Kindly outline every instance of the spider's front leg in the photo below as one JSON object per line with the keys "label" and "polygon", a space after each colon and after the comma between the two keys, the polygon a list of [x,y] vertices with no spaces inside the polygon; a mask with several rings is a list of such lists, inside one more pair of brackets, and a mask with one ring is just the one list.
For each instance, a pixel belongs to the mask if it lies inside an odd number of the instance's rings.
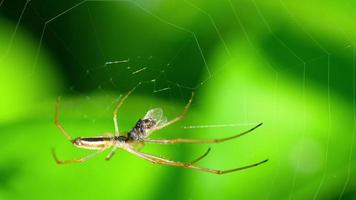
{"label": "spider's front leg", "polygon": [[162,124],[163,125],[158,126],[151,130],[151,132],[156,131],[173,124],[174,123],[175,123],[182,119],[185,115],[189,109],[191,105],[194,95],[194,92],[192,92],[191,97],[188,102],[184,108],[184,109],[178,116],[171,120],[166,123]]}
{"label": "spider's front leg", "polygon": [[[135,155],[145,159],[153,163],[159,164],[163,164],[162,161],[163,160],[165,160],[171,162],[177,162],[175,161],[170,161],[166,159],[156,156],[151,155],[149,154],[143,153],[131,148],[125,148],[123,149]],[[202,155],[198,157],[192,161],[190,162],[184,163],[178,162],[181,163],[183,165],[187,166],[196,163],[206,157],[210,152],[211,148],[209,147],[207,151]]]}
{"label": "spider's front leg", "polygon": [[[187,168],[200,171],[216,174],[220,174],[219,175],[233,172],[250,168],[255,167],[268,161],[268,159],[255,163],[248,165],[227,170],[220,170],[207,168],[199,167],[192,165],[192,163],[187,163],[174,161],[163,158],[156,156],[136,151],[132,149],[124,149],[127,151],[133,154],[153,163],[165,165],[175,166],[180,167]],[[199,161],[201,158],[199,160],[199,158],[195,160],[195,162]]]}
{"label": "spider's front leg", "polygon": [[143,139],[145,142],[162,144],[166,144],[185,143],[218,143],[226,141],[240,137],[251,132],[256,129],[262,125],[262,122],[254,127],[248,130],[229,137],[212,139],[188,139],[184,138],[166,139],[155,139],[145,138]]}

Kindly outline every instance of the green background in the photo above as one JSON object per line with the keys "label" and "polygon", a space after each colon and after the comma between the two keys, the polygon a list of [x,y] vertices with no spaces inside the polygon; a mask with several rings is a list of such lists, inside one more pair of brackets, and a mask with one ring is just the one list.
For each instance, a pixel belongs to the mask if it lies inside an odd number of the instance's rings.
{"label": "green background", "polygon": [[[356,27],[355,22],[356,1],[297,1],[275,0],[267,1],[251,0],[195,1],[114,1],[5,1],[0,3],[0,199],[356,199],[355,108]],[[209,168],[228,169],[269,158],[269,162],[255,168],[224,175],[211,174],[180,168],[152,164],[120,150],[109,162],[103,160],[108,151],[84,163],[61,166],[56,165],[51,155],[51,148],[56,148],[59,158],[70,159],[86,155],[89,151],[74,148],[55,126],[53,121],[55,98],[61,96],[60,119],[65,128],[73,137],[98,135],[113,131],[112,112],[119,98],[139,82],[144,82],[128,99],[119,114],[119,126],[122,131],[129,130],[150,108],[161,107],[169,119],[181,112],[193,90],[196,94],[192,106],[184,120],[152,135],[153,138],[221,138],[246,130],[261,122],[265,124],[250,134],[235,140],[217,144],[145,145],[143,151],[181,161],[190,161],[211,147],[210,155],[195,165]],[[183,128],[192,125],[196,128]]]}

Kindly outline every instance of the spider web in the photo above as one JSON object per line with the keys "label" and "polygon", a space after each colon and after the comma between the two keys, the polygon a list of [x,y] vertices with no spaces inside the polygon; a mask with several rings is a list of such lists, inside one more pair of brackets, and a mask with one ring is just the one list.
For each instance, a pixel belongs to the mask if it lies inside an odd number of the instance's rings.
{"label": "spider web", "polygon": [[[270,161],[266,165],[248,172],[220,177],[195,174],[182,175],[175,172],[170,174],[179,184],[172,193],[180,194],[182,198],[219,198],[222,194],[228,198],[279,199],[352,199],[355,195],[355,152],[356,119],[355,78],[356,52],[352,30],[346,29],[343,20],[352,18],[352,9],[345,9],[341,18],[326,16],[320,11],[321,20],[328,20],[333,30],[327,27],[312,27],[319,23],[310,19],[312,15],[301,15],[297,5],[281,0],[268,4],[261,1],[223,1],[217,4],[189,1],[165,2],[161,1],[85,0],[56,5],[51,2],[19,1],[13,2],[2,0],[0,6],[3,16],[14,23],[14,28],[0,57],[0,62],[9,56],[20,32],[28,29],[37,40],[33,57],[22,77],[29,80],[41,72],[40,58],[48,54],[57,61],[64,84],[57,94],[66,98],[63,111],[80,117],[85,123],[98,128],[97,132],[105,132],[110,125],[101,123],[108,120],[119,98],[135,86],[141,84],[129,99],[122,113],[136,112],[122,122],[123,129],[129,129],[135,119],[143,116],[147,110],[156,106],[158,102],[175,102],[168,105],[160,105],[170,118],[178,114],[189,98],[192,91],[198,93],[192,107],[192,116],[179,125],[172,137],[217,137],[243,130],[262,121],[264,125],[257,134],[240,141],[214,146],[214,154],[223,156],[214,156],[208,161],[203,161],[202,165],[209,166],[213,163],[225,163],[230,166],[246,164],[268,157]],[[178,159],[184,159],[189,152],[203,149],[194,147],[178,146]],[[163,178],[156,183],[163,190],[169,190],[170,178]],[[88,107],[94,107],[103,111],[94,114]],[[318,13],[318,5],[311,5],[313,13]],[[220,192],[214,195],[205,193],[209,189]],[[75,124],[68,124],[67,128],[75,130]],[[157,191],[149,194],[162,198]],[[339,3],[344,7],[353,7],[345,3]],[[331,3],[320,9],[328,10]],[[78,106],[78,102],[85,103],[86,107]],[[166,7],[169,12],[161,11]]]}

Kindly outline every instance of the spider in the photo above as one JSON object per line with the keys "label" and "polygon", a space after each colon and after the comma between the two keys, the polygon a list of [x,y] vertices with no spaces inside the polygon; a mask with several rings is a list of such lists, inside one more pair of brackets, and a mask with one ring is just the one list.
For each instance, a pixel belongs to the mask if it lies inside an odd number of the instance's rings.
{"label": "spider", "polygon": [[175,166],[217,174],[224,174],[241,170],[257,166],[268,161],[268,159],[259,162],[244,166],[226,170],[221,170],[199,167],[192,165],[201,160],[210,152],[210,148],[202,155],[190,162],[180,162],[171,160],[142,152],[138,150],[137,146],[146,143],[172,144],[179,143],[217,143],[222,142],[236,138],[251,132],[263,124],[261,123],[246,131],[230,137],[215,139],[186,139],[182,138],[172,139],[154,139],[148,138],[152,133],[173,124],[182,119],[187,112],[192,102],[194,92],[192,92],[192,96],[182,112],[176,117],[169,121],[163,115],[162,109],[156,108],[149,110],[143,118],[138,120],[135,126],[129,131],[128,131],[126,136],[120,135],[117,118],[117,113],[125,101],[135,89],[136,87],[128,92],[118,103],[114,110],[113,117],[115,132],[114,134],[110,133],[104,134],[104,136],[86,137],[78,137],[74,139],[63,127],[59,121],[58,117],[60,100],[57,96],[54,120],[57,127],[64,135],[75,147],[87,149],[96,151],[93,153],[78,159],[68,160],[61,160],[57,158],[54,149],[52,149],[52,154],[57,164],[80,163],[89,159],[109,148],[113,147],[105,159],[110,160],[116,151],[118,149],[122,149],[130,153],[153,163],[157,164]]}

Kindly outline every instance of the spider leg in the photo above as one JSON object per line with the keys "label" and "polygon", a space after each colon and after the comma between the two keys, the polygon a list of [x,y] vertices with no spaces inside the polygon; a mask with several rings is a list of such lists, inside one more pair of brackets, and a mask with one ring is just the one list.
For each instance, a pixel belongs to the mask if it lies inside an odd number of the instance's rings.
{"label": "spider leg", "polygon": [[244,166],[227,170],[221,170],[206,168],[199,167],[195,166],[190,163],[179,162],[170,160],[156,156],[136,151],[134,149],[126,148],[125,150],[135,155],[153,163],[158,164],[174,166],[179,167],[187,168],[195,170],[197,170],[210,173],[219,174],[223,174],[241,170],[257,166],[268,161],[268,159],[259,162]]}
{"label": "spider leg", "polygon": [[63,164],[76,163],[80,163],[85,161],[88,160],[88,159],[93,157],[102,152],[103,151],[97,151],[91,154],[85,156],[81,158],[69,160],[59,160],[58,157],[57,157],[54,149],[52,149],[52,155],[55,160],[57,164]]}
{"label": "spider leg", "polygon": [[188,110],[192,102],[194,96],[194,92],[193,91],[191,97],[188,102],[184,108],[184,109],[178,116],[171,120],[166,123],[156,127],[154,129],[153,128],[151,132],[159,130],[172,124],[180,120],[184,117]]}
{"label": "spider leg", "polygon": [[115,153],[117,149],[117,147],[113,147],[109,154],[105,157],[105,160],[109,161]]}
{"label": "spider leg", "polygon": [[56,100],[56,104],[55,113],[54,120],[55,124],[60,131],[64,134],[66,138],[72,142],[73,142],[73,138],[72,137],[63,127],[59,121],[58,115],[59,111],[60,101],[60,97],[58,96]]}
{"label": "spider leg", "polygon": [[189,163],[191,165],[201,160],[208,155],[211,149],[210,146],[207,151],[201,156],[195,159]]}
{"label": "spider leg", "polygon": [[237,138],[251,132],[263,124],[261,123],[248,130],[233,136],[228,137],[224,138],[216,139],[187,139],[183,138],[171,139],[152,139],[148,138],[142,139],[146,142],[155,143],[165,144],[184,143],[217,143],[222,142],[236,138]]}
{"label": "spider leg", "polygon": [[113,113],[113,119],[115,130],[115,135],[119,135],[119,130],[117,118],[117,114],[120,108],[128,97],[141,83],[140,83],[133,88],[122,98],[121,99],[115,108],[114,112]]}

